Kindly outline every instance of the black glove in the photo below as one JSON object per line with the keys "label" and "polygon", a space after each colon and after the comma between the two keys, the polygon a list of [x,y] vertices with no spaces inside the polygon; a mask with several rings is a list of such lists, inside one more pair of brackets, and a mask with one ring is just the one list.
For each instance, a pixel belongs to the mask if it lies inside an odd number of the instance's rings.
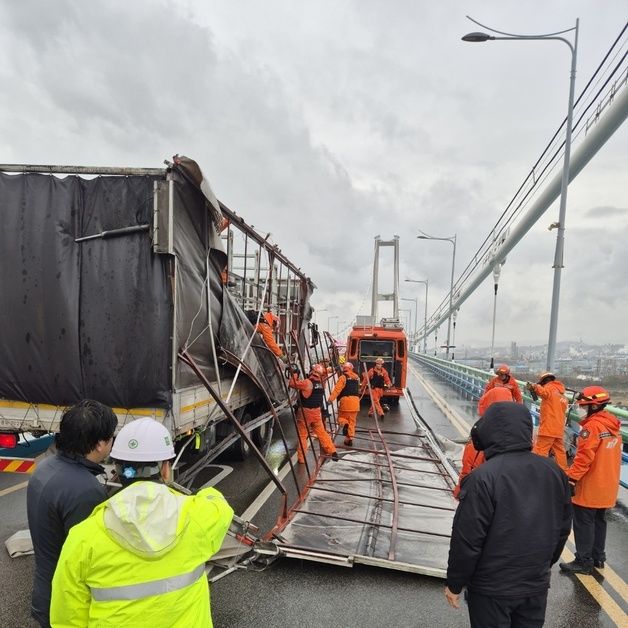
{"label": "black glove", "polygon": [[538,396],[536,392],[534,384],[527,382],[525,386],[527,390],[528,390],[533,401],[538,401]]}
{"label": "black glove", "polygon": [[570,479],[568,480],[570,489],[570,493],[572,497],[575,496],[576,490],[576,481]]}

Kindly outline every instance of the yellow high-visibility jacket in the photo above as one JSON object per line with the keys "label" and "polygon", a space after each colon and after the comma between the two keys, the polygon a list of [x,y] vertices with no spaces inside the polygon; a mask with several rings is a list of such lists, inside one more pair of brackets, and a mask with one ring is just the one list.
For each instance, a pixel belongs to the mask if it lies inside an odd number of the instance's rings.
{"label": "yellow high-visibility jacket", "polygon": [[221,494],[213,488],[204,489],[194,496],[184,496],[163,484],[147,481],[138,481],[95,508],[88,518],[72,528],[62,550],[53,579],[50,618],[53,628],[84,627],[180,627],[211,628],[209,588],[204,569],[205,562],[220,548],[233,516],[233,511]]}

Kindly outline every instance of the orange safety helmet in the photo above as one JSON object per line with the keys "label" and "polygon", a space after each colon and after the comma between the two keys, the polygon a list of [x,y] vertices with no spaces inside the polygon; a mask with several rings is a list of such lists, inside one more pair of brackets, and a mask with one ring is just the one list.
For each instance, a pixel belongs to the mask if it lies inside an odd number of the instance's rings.
{"label": "orange safety helmet", "polygon": [[539,375],[538,380],[538,384],[539,384],[545,380],[548,379],[551,381],[555,381],[556,380],[556,376],[554,373],[550,372],[544,372]]}
{"label": "orange safety helmet", "polygon": [[310,377],[314,377],[316,379],[322,380],[324,377],[326,373],[326,369],[320,364],[314,364],[311,368],[310,373]]}
{"label": "orange safety helmet", "polygon": [[495,370],[496,375],[509,375],[510,373],[510,369],[508,365],[504,364],[499,364]]}
{"label": "orange safety helmet", "polygon": [[264,313],[264,317],[266,321],[271,327],[276,327],[274,326],[278,325],[280,319],[276,315],[269,311]]}
{"label": "orange safety helmet", "polygon": [[587,386],[575,397],[579,406],[599,405],[609,403],[611,400],[609,392],[600,386]]}
{"label": "orange safety helmet", "polygon": [[350,362],[345,362],[342,366],[342,370],[345,371],[353,371],[354,369],[354,367],[352,363]]}

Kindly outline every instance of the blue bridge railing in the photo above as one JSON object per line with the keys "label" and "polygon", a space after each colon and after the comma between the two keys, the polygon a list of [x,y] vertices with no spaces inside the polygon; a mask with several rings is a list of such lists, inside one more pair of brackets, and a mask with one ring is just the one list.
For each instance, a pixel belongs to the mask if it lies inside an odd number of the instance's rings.
{"label": "blue bridge railing", "polygon": [[[476,401],[480,398],[488,381],[495,375],[491,372],[483,370],[467,365],[420,353],[410,353],[413,360],[427,368],[439,378],[467,397]],[[566,442],[569,454],[574,454],[580,419],[574,401],[576,391],[568,389],[566,397],[570,403],[566,418]],[[605,408],[621,421],[621,433],[623,443],[621,485],[628,489],[628,411],[609,405]],[[536,428],[538,426],[539,416],[539,402],[533,400],[525,387],[525,382],[517,380],[523,396],[525,405],[529,408]]]}

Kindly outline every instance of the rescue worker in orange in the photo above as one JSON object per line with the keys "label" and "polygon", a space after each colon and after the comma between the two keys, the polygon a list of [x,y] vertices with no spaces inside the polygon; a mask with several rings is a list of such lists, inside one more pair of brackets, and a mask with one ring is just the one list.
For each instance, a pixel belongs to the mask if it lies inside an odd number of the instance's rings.
{"label": "rescue worker in orange", "polygon": [[511,374],[510,369],[507,364],[500,364],[495,370],[496,376],[487,382],[484,391],[485,393],[495,387],[504,387],[510,390],[512,395],[512,401],[519,403],[523,403],[523,399],[521,391],[517,382]]}
{"label": "rescue worker in orange", "polygon": [[363,377],[362,386],[363,391],[368,389],[367,381],[370,381],[370,386],[372,398],[372,405],[368,413],[369,417],[373,415],[373,407],[379,416],[384,416],[384,411],[380,402],[384,392],[384,387],[391,387],[391,381],[387,371],[383,365],[385,361],[381,358],[375,359],[375,366],[369,369]]}
{"label": "rescue worker in orange", "polygon": [[556,462],[563,471],[567,472],[567,461],[564,443],[565,415],[569,403],[564,396],[565,388],[552,372],[545,372],[540,376],[537,384],[527,382],[526,388],[540,398],[539,427],[535,444],[532,450],[535,454],[547,457],[552,451]]}
{"label": "rescue worker in orange", "polygon": [[321,409],[324,397],[324,388],[323,383],[326,377],[326,368],[319,364],[314,364],[307,379],[299,379],[297,373],[292,373],[289,382],[289,387],[299,391],[300,402],[297,414],[297,425],[299,444],[297,451],[298,463],[305,464],[305,457],[308,447],[308,429],[317,437],[323,452],[334,460],[338,460],[335,446],[329,434],[324,427]]}
{"label": "rescue worker in orange", "polygon": [[[462,480],[472,472],[476,468],[485,462],[484,452],[479,451],[475,448],[471,439],[469,439],[464,448],[462,458],[462,468],[459,475],[458,481],[453,491],[453,496],[458,499],[461,487]],[[489,390],[482,395],[478,402],[478,413],[481,418],[489,406],[496,402],[503,401],[512,401],[512,395],[509,389],[500,386]]]}
{"label": "rescue worker in orange", "polygon": [[285,359],[285,355],[274,339],[273,331],[278,327],[279,318],[270,312],[266,312],[263,316],[260,317],[255,330],[261,335],[266,345],[274,355],[281,359]]}
{"label": "rescue worker in orange", "polygon": [[345,446],[352,446],[355,433],[357,417],[360,407],[359,389],[360,385],[359,380],[359,376],[355,373],[353,364],[349,362],[345,362],[342,366],[342,374],[338,379],[334,388],[328,398],[328,404],[338,399],[338,423],[342,428],[342,432],[345,437],[344,442]]}
{"label": "rescue worker in orange", "polygon": [[606,530],[606,510],[615,506],[618,493],[621,463],[622,442],[619,419],[604,409],[611,399],[608,391],[599,386],[588,386],[576,398],[579,406],[586,409],[586,417],[580,423],[580,430],[577,440],[577,450],[573,461],[567,472],[568,479],[572,487],[573,519],[573,527],[576,549],[575,560],[568,563],[560,563],[560,569],[565,572],[591,574],[594,567],[603,569],[606,558],[605,550]]}

